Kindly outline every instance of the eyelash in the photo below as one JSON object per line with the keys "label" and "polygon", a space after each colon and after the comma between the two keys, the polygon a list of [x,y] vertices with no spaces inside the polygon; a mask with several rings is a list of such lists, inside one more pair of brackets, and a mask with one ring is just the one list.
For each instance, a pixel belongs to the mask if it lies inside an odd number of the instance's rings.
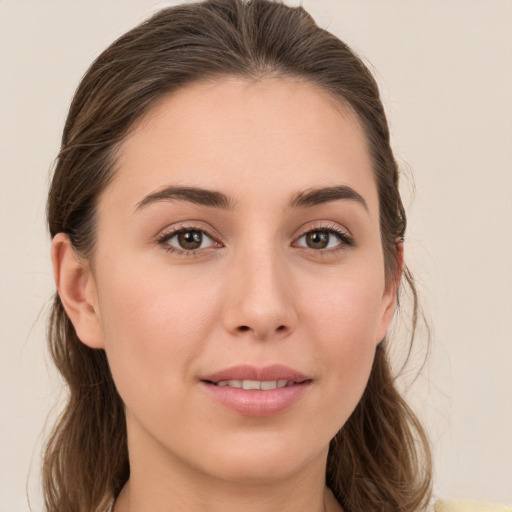
{"label": "eyelash", "polygon": [[200,252],[205,250],[205,248],[187,250],[172,246],[168,243],[171,239],[182,233],[193,232],[200,232],[211,240],[217,245],[222,246],[222,243],[215,237],[211,235],[204,229],[194,226],[181,226],[163,233],[157,240],[157,244],[170,253],[180,256],[197,256]]}
{"label": "eyelash", "polygon": [[[222,247],[222,243],[215,237],[211,235],[205,230],[196,226],[180,226],[164,233],[156,239],[158,245],[168,252],[180,256],[197,256],[200,252],[211,247],[186,250],[173,246],[168,243],[171,239],[182,233],[191,232],[199,232],[206,236],[214,243]],[[310,233],[317,232],[325,232],[336,237],[339,243],[335,248],[323,249],[314,249],[309,247],[299,246],[316,254],[335,254],[350,247],[354,247],[355,243],[352,237],[335,225],[334,224],[316,226],[304,232],[294,240],[294,244],[301,239]]]}
{"label": "eyelash", "polygon": [[348,233],[334,224],[319,224],[321,225],[314,226],[301,234],[298,238],[295,239],[295,243],[310,233],[319,232],[325,232],[336,237],[339,243],[336,247],[327,249],[315,249],[308,247],[300,246],[303,248],[316,254],[325,255],[332,255],[351,247],[355,247],[355,241]]}

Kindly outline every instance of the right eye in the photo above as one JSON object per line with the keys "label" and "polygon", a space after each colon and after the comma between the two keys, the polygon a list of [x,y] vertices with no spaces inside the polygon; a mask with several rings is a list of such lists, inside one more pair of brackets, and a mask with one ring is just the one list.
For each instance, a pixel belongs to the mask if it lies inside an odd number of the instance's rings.
{"label": "right eye", "polygon": [[195,228],[180,228],[164,235],[158,240],[159,244],[163,245],[166,250],[173,252],[192,254],[202,249],[213,247],[221,245],[211,237],[203,230]]}

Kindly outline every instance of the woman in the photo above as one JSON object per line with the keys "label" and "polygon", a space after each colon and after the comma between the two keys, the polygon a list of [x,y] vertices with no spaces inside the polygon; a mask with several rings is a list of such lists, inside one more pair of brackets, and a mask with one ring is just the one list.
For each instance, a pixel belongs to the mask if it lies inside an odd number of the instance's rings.
{"label": "woman", "polygon": [[70,387],[69,403],[49,442],[44,463],[44,482],[47,510],[220,510],[297,511],[422,510],[430,499],[431,480],[429,449],[424,431],[395,388],[386,355],[386,333],[394,312],[402,279],[416,292],[402,257],[406,220],[398,189],[398,170],[389,143],[388,127],[376,84],[366,67],[343,42],[318,27],[306,11],[263,0],[212,0],[163,10],[113,43],[92,65],[79,86],[70,109],[48,201],[53,264],[57,290],[48,331],[53,358]]}

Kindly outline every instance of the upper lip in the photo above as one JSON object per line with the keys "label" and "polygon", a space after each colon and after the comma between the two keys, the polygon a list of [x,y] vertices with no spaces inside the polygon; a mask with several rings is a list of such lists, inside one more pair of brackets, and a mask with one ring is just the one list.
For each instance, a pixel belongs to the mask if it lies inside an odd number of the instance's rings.
{"label": "upper lip", "polygon": [[223,381],[234,380],[245,380],[268,381],[286,380],[296,382],[303,382],[311,379],[302,373],[283,365],[277,364],[263,367],[257,367],[250,365],[241,365],[230,367],[208,375],[201,377],[201,380],[215,383]]}

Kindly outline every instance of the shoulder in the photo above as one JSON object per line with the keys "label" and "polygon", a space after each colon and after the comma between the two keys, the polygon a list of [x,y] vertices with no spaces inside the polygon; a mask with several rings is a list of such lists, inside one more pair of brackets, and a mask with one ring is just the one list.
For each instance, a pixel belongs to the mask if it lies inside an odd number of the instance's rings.
{"label": "shoulder", "polygon": [[512,512],[512,507],[500,504],[491,503],[479,501],[469,500],[441,499],[436,502],[434,508],[435,512]]}

